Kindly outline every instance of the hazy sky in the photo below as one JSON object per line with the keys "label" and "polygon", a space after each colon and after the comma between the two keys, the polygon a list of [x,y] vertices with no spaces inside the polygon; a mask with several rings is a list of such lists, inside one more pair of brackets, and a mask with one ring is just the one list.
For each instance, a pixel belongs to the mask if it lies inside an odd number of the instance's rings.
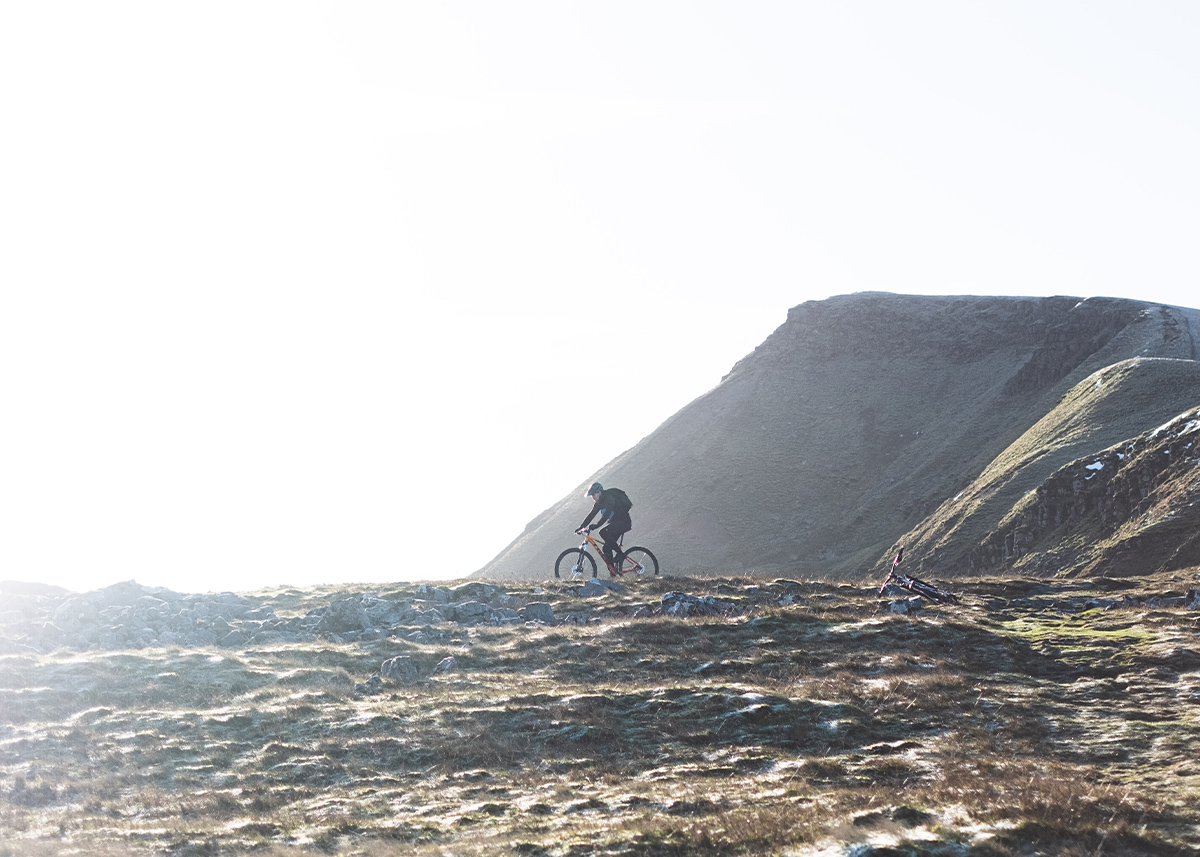
{"label": "hazy sky", "polygon": [[464,576],[492,558],[534,517],[707,389],[806,300],[866,289],[925,294],[1108,295],[1200,306],[1200,5],[1189,2],[661,2],[111,3],[12,2],[0,6],[0,576],[86,589],[128,579],[187,591]]}

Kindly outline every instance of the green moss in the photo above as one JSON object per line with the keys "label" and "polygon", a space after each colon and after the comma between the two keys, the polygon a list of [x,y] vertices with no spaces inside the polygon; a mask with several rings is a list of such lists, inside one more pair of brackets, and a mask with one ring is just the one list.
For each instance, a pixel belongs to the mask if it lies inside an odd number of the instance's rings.
{"label": "green moss", "polygon": [[1156,636],[1144,628],[1135,626],[1128,626],[1112,628],[1099,628],[1078,622],[1066,620],[1043,619],[1036,616],[1030,616],[995,622],[994,624],[1013,637],[1027,641],[1050,642],[1060,638],[1075,639],[1087,639],[1100,641],[1145,642],[1153,641]]}

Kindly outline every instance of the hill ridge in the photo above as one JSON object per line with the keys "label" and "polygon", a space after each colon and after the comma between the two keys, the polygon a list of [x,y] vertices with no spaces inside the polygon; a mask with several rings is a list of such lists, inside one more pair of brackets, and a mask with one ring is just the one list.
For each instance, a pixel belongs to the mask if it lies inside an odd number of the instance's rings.
{"label": "hill ridge", "polygon": [[625,488],[636,502],[632,539],[655,550],[666,568],[682,573],[755,573],[856,578],[868,575],[895,542],[976,481],[991,462],[1054,408],[1076,384],[1098,371],[1140,357],[1194,362],[1193,310],[1118,298],[920,296],[868,292],[803,303],[789,310],[786,321],[710,389],[544,511],[476,576],[543,579],[586,511],[581,491],[593,479]]}

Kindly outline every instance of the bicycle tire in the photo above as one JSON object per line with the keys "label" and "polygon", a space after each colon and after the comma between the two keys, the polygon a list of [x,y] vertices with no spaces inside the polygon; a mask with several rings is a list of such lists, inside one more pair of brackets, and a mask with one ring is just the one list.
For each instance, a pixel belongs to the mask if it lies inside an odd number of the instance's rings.
{"label": "bicycle tire", "polygon": [[639,565],[646,571],[656,576],[659,572],[659,564],[653,553],[644,547],[636,546],[624,551],[621,567],[622,574],[626,574],[637,570]]}
{"label": "bicycle tire", "polygon": [[554,575],[557,579],[562,577],[561,571],[566,571],[570,577],[577,568],[581,573],[586,569],[590,572],[589,577],[595,577],[597,568],[595,559],[591,555],[579,548],[570,548],[562,552],[557,559],[554,568]]}

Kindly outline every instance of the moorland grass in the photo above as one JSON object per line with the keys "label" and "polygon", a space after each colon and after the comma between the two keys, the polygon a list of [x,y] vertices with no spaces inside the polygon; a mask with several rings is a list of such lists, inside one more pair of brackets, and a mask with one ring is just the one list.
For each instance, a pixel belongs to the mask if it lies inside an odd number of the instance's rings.
{"label": "moorland grass", "polygon": [[[868,590],[818,583],[757,584],[673,579],[608,599],[606,607],[646,602],[656,588],[725,593],[739,613],[715,617],[631,619],[611,610],[596,624],[470,628],[437,645],[396,640],[263,646],[244,651],[175,648],[0,657],[0,855],[156,854],[802,854],[872,842],[905,854],[1094,855],[1186,854],[1198,847],[1200,772],[1191,761],[1200,736],[1196,666],[1178,652],[1195,645],[1195,615],[1177,610],[1065,610],[1104,591],[1075,582],[985,580],[957,586],[964,605],[896,616]],[[365,695],[354,688],[393,653],[415,658],[426,677]],[[547,596],[563,608],[586,609],[565,590]],[[431,675],[432,666],[453,654],[456,670]],[[1141,583],[1153,593],[1178,584],[1165,578]]]}

